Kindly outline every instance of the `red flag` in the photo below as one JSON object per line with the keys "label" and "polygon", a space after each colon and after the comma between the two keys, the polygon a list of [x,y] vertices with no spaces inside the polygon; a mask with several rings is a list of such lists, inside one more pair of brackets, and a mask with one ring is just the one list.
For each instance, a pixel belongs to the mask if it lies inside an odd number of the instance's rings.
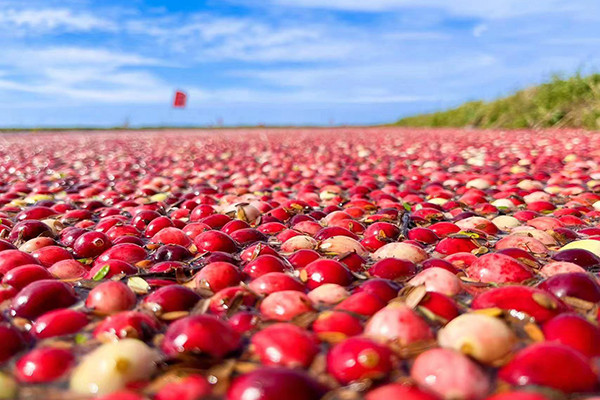
{"label": "red flag", "polygon": [[184,108],[186,105],[187,98],[187,94],[185,92],[177,90],[175,93],[173,104],[173,107],[178,108]]}

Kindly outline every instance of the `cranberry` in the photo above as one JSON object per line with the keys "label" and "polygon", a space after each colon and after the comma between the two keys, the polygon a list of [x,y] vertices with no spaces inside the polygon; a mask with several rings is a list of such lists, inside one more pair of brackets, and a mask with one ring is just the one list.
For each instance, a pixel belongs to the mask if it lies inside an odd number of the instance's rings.
{"label": "cranberry", "polygon": [[538,287],[559,297],[567,296],[579,298],[594,303],[600,302],[600,286],[594,277],[587,273],[579,272],[574,272],[555,275],[541,282]]}
{"label": "cranberry", "polygon": [[415,400],[438,400],[438,397],[422,390],[416,387],[397,383],[386,384],[373,390],[369,391],[365,397],[366,400],[385,400],[392,399]]}
{"label": "cranberry", "polygon": [[40,221],[36,220],[24,220],[17,223],[12,229],[8,237],[9,240],[14,243],[17,241],[23,242],[42,235],[51,237],[54,236],[50,227],[44,223]]}
{"label": "cranberry", "polygon": [[[479,399],[485,396],[490,390],[490,385],[489,378],[484,373],[478,365],[463,355],[453,350],[437,348],[429,350],[419,355],[415,360],[411,370],[411,376],[420,386],[429,390],[443,398]],[[453,368],[446,368],[451,365]]]}
{"label": "cranberry", "polygon": [[200,252],[209,251],[211,252],[216,251],[222,251],[228,253],[232,253],[237,251],[237,246],[233,239],[228,235],[224,233],[219,231],[211,230],[212,231],[207,231],[200,234],[194,238],[194,242]]}
{"label": "cranberry", "polygon": [[107,314],[130,309],[134,307],[136,302],[136,295],[128,286],[121,282],[117,281],[105,281],[90,291],[86,300],[85,306],[101,314]]}
{"label": "cranberry", "polygon": [[66,373],[70,368],[74,362],[74,357],[70,350],[60,348],[46,347],[34,349],[18,360],[15,366],[16,374],[17,379],[24,383],[43,383],[55,381]]}
{"label": "cranberry", "polygon": [[11,312],[14,316],[32,319],[37,317],[48,311],[60,308],[69,307],[77,301],[77,297],[73,289],[69,284],[60,281],[44,279],[35,281],[22,288],[13,300],[11,308]]}
{"label": "cranberry", "polygon": [[88,324],[88,318],[86,314],[80,311],[65,308],[53,310],[41,315],[33,321],[31,332],[37,338],[42,339],[51,337],[67,335],[75,333],[79,331]]}
{"label": "cranberry", "polygon": [[161,287],[144,298],[144,303],[156,312],[159,311],[163,313],[178,311],[187,311],[194,307],[200,299],[199,295],[191,289],[183,286],[175,285],[168,285],[170,286]]}
{"label": "cranberry", "polygon": [[52,275],[49,271],[40,265],[32,264],[26,264],[12,269],[6,273],[2,280],[2,284],[11,285],[17,289],[21,289],[33,281],[44,279],[51,279]]}
{"label": "cranberry", "polygon": [[373,265],[369,270],[370,275],[380,278],[392,280],[408,276],[414,275],[416,271],[416,265],[410,261],[392,258],[388,258],[386,259],[380,260]]}
{"label": "cranberry", "polygon": [[233,381],[226,394],[226,400],[243,400],[247,399],[260,400],[278,400],[284,397],[288,400],[311,400],[321,398],[325,393],[325,388],[306,373],[298,370],[276,367],[263,367],[238,377]]}
{"label": "cranberry", "polygon": [[483,282],[492,282],[501,283],[514,282],[518,283],[533,277],[533,271],[526,265],[513,258],[503,254],[493,253],[486,254],[478,258],[478,260],[468,267],[466,271],[469,277],[476,279]]}
{"label": "cranberry", "polygon": [[31,255],[21,251],[12,249],[0,251],[0,274],[4,275],[5,274],[12,269],[22,265],[31,264],[38,264],[37,260]]}
{"label": "cranberry", "polygon": [[277,291],[288,290],[304,291],[305,287],[301,282],[295,279],[290,276],[280,272],[273,272],[264,274],[250,282],[249,287],[251,290],[258,294],[267,295]]}
{"label": "cranberry", "polygon": [[147,255],[146,250],[140,246],[135,244],[129,243],[124,243],[115,245],[102,253],[95,261],[95,265],[102,264],[106,263],[109,260],[119,260],[124,261],[131,264],[134,264],[142,260],[146,259]]}
{"label": "cranberry", "polygon": [[513,385],[534,385],[545,386],[559,390],[566,393],[594,391],[598,386],[598,378],[587,360],[582,354],[567,346],[556,343],[537,343],[523,349],[505,366],[499,371],[499,378]]}
{"label": "cranberry", "polygon": [[210,395],[212,391],[211,385],[208,382],[202,375],[191,375],[184,378],[165,384],[156,394],[154,398],[156,400],[198,400]]}
{"label": "cranberry", "polygon": [[208,315],[196,315],[177,320],[171,324],[167,330],[161,346],[162,351],[169,357],[174,357],[181,353],[205,353],[216,358],[221,358],[230,353],[238,349],[240,345],[240,336],[230,325],[214,316]]}
{"label": "cranberry", "polygon": [[270,247],[266,243],[260,242],[248,247],[242,251],[240,255],[240,259],[245,262],[249,262],[262,255],[272,255],[278,257],[280,257],[276,250]]}
{"label": "cranberry", "polygon": [[569,249],[560,251],[553,255],[552,258],[557,261],[562,261],[574,263],[583,267],[587,269],[593,266],[600,264],[600,257],[599,257],[590,251],[583,249]]}
{"label": "cranberry", "polygon": [[545,339],[550,342],[555,341],[571,347],[589,357],[600,356],[600,329],[578,314],[567,313],[563,313],[546,322],[543,327],[543,331]]}
{"label": "cranberry", "polygon": [[372,338],[377,339],[396,342],[403,346],[422,341],[428,340],[433,338],[433,334],[428,324],[413,310],[401,303],[392,303],[387,306],[376,313],[370,318],[365,327],[365,335]]}
{"label": "cranberry", "polygon": [[288,267],[284,261],[281,258],[266,254],[267,255],[262,255],[249,262],[243,269],[244,273],[248,275],[250,278],[254,279],[271,272],[284,272]]}
{"label": "cranberry", "polygon": [[540,322],[545,322],[561,312],[566,310],[566,306],[560,300],[549,293],[540,289],[533,288],[525,286],[505,286],[490,289],[474,297],[471,306],[474,309],[480,309],[497,307],[506,310],[516,310],[527,314]]}
{"label": "cranberry", "polygon": [[288,256],[287,258],[291,265],[296,269],[301,269],[305,267],[312,262],[320,258],[321,257],[319,253],[313,250],[309,249],[300,249]]}
{"label": "cranberry", "polygon": [[267,318],[282,321],[288,321],[299,315],[313,310],[312,302],[307,295],[298,291],[290,290],[284,290],[272,293],[263,300],[260,306],[261,313]]}
{"label": "cranberry", "polygon": [[338,340],[342,338],[358,335],[363,332],[363,327],[361,322],[358,318],[347,312],[343,311],[325,311],[319,315],[317,319],[313,323],[312,328],[318,336],[327,339],[333,339]]}
{"label": "cranberry", "polygon": [[353,281],[353,276],[345,266],[338,261],[327,259],[320,259],[314,261],[309,264],[302,270],[301,275],[302,280],[305,281],[308,289],[313,289],[325,283],[335,283],[345,287]]}
{"label": "cranberry", "polygon": [[392,359],[392,353],[390,349],[371,340],[366,338],[355,337],[347,339],[333,347],[327,357],[327,367],[329,372],[339,381],[343,383],[349,383],[355,380],[368,378],[375,379],[386,376],[391,370],[393,366]]}
{"label": "cranberry", "polygon": [[259,357],[262,364],[272,366],[299,367],[308,367],[311,363],[318,352],[319,352],[318,341],[313,334],[295,325],[288,323],[279,323],[269,326],[253,335],[251,342],[253,346],[255,354]]}
{"label": "cranberry", "polygon": [[25,345],[23,338],[17,329],[5,322],[0,322],[0,364],[7,361],[26,346]]}
{"label": "cranberry", "polygon": [[45,246],[31,253],[32,256],[36,259],[38,263],[48,268],[57,262],[63,260],[72,259],[73,257],[70,252],[63,248],[58,246]]}
{"label": "cranberry", "polygon": [[88,232],[81,235],[74,241],[73,246],[74,255],[78,258],[94,258],[110,248],[111,244],[110,240],[107,235],[101,232]]}
{"label": "cranberry", "polygon": [[141,312],[133,311],[123,311],[112,315],[101,321],[99,325],[94,329],[93,333],[96,338],[100,338],[104,337],[121,339],[126,338],[135,338],[143,340],[150,340],[159,327],[157,321],[152,317]]}
{"label": "cranberry", "polygon": [[355,292],[360,292],[364,291],[373,294],[381,299],[385,304],[394,298],[397,297],[400,286],[394,282],[386,279],[382,279],[374,278],[375,279],[370,279],[363,282],[356,288]]}

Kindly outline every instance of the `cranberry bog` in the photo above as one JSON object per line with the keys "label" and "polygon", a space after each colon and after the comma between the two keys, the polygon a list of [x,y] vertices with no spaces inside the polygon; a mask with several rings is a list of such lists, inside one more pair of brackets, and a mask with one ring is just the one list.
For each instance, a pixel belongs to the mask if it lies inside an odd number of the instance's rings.
{"label": "cranberry bog", "polygon": [[196,400],[201,399],[256,400],[367,399],[526,400],[599,399],[600,313],[600,134],[582,131],[485,131],[384,128],[278,129],[21,133],[0,135],[3,156],[0,162],[0,399]]}

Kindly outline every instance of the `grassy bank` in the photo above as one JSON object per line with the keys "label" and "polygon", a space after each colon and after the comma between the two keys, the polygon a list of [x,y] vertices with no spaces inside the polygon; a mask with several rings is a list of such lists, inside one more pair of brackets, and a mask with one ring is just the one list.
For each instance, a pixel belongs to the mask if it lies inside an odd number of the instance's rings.
{"label": "grassy bank", "polygon": [[407,117],[398,121],[396,125],[400,126],[423,127],[466,127],[489,128],[533,128],[566,127],[593,129],[600,129],[600,74],[582,76],[578,75],[565,79],[555,76],[550,82],[518,91],[512,95],[489,102],[479,101],[468,102],[456,108],[445,111]]}

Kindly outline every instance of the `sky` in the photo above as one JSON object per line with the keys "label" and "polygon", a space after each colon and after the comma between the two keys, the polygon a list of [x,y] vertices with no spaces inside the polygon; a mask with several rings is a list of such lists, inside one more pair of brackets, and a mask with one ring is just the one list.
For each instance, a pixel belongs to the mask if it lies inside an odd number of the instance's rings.
{"label": "sky", "polygon": [[[447,108],[472,99],[491,99],[548,79],[554,73],[570,74],[579,71],[597,71],[600,64],[600,2],[596,0],[193,0],[183,1],[151,0],[0,0],[0,127],[89,126],[212,125],[221,122],[227,125],[265,124],[276,125],[304,125],[371,124],[391,122],[402,116]],[[176,89],[188,92],[188,105],[184,110],[170,107]]]}

